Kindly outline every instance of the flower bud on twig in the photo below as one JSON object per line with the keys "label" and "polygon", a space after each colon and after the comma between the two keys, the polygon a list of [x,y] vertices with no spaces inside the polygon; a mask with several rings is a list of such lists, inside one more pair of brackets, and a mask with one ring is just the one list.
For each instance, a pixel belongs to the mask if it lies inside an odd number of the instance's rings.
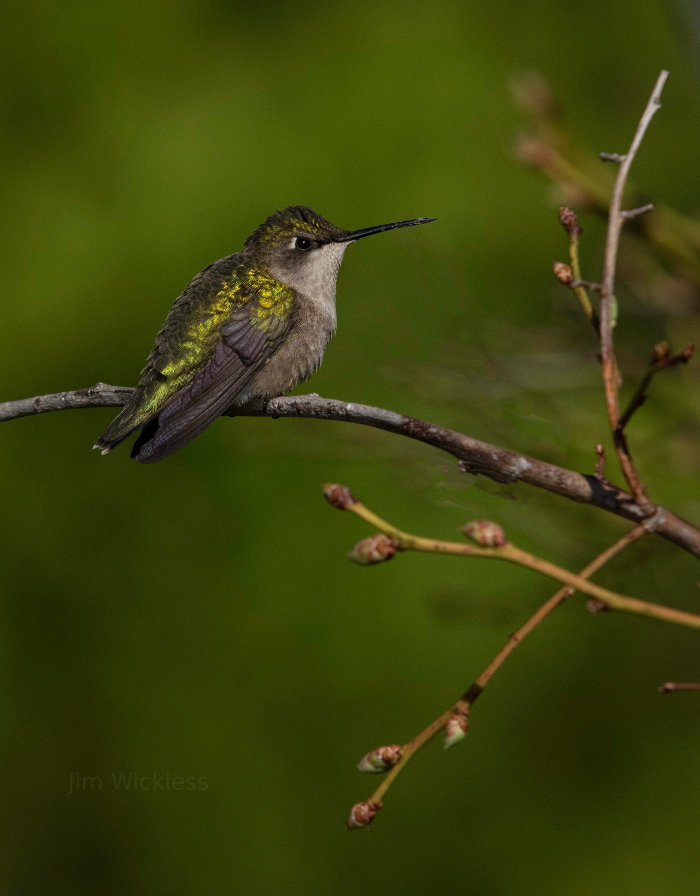
{"label": "flower bud on twig", "polygon": [[470,521],[462,527],[460,531],[466,536],[481,546],[490,547],[501,547],[505,545],[507,541],[502,527],[494,522],[485,520]]}
{"label": "flower bud on twig", "polygon": [[357,765],[358,771],[365,773],[381,773],[387,771],[397,764],[401,758],[401,747],[398,745],[390,745],[377,748],[364,756]]}
{"label": "flower bud on twig", "polygon": [[367,801],[355,804],[352,808],[347,821],[347,830],[358,829],[365,827],[371,823],[377,813],[382,807],[382,803],[374,801]]}
{"label": "flower bud on twig", "polygon": [[359,565],[372,565],[390,560],[396,552],[396,544],[392,538],[384,534],[379,533],[368,537],[357,543],[348,555],[348,559]]}
{"label": "flower bud on twig", "polygon": [[577,235],[581,233],[581,227],[579,226],[577,216],[573,209],[566,206],[561,206],[559,209],[559,218],[560,222],[569,235]]}
{"label": "flower bud on twig", "polygon": [[464,739],[468,730],[469,725],[467,712],[463,710],[455,710],[448,719],[445,726],[444,749],[448,749]]}
{"label": "flower bud on twig", "polygon": [[555,260],[553,263],[553,271],[556,278],[559,282],[565,285],[569,285],[573,283],[574,279],[573,271],[569,264]]}
{"label": "flower bud on twig", "polygon": [[323,486],[325,498],[331,506],[344,510],[357,503],[357,499],[355,498],[347,487],[336,483],[328,483]]}

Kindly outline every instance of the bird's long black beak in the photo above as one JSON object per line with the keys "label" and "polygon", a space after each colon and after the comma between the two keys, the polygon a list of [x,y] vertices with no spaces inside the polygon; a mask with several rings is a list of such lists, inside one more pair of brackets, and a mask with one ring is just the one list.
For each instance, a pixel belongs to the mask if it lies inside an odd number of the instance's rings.
{"label": "bird's long black beak", "polygon": [[409,226],[419,225],[431,222],[437,219],[430,217],[420,218],[392,223],[356,230],[348,233],[346,237],[339,241],[344,242],[351,242],[367,236],[386,231]]}

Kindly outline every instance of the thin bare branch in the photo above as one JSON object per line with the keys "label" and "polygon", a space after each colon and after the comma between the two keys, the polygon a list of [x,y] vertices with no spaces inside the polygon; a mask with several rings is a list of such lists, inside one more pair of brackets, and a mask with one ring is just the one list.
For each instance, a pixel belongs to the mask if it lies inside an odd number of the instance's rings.
{"label": "thin bare branch", "polygon": [[[391,411],[366,405],[325,398],[313,394],[277,397],[236,411],[237,416],[282,417],[332,420],[366,425],[420,441],[446,452],[457,458],[461,472],[484,475],[500,483],[523,482],[580,503],[589,504],[636,523],[646,519],[645,510],[637,505],[629,493],[607,482],[601,482],[593,475],[583,475],[470,437],[450,429]],[[18,417],[58,410],[123,405],[133,389],[99,383],[89,388],[0,403],[0,421],[7,421]],[[700,529],[664,508],[659,508],[652,529],[657,534],[700,557]]]}
{"label": "thin bare branch", "polygon": [[[650,516],[655,510],[647,495],[631,458],[624,434],[619,428],[620,415],[619,402],[619,391],[620,379],[613,341],[615,276],[620,235],[626,217],[622,209],[622,197],[631,166],[647,129],[655,113],[660,107],[660,97],[669,73],[664,70],[660,74],[640,120],[628,152],[614,160],[620,164],[612,195],[609,213],[599,310],[600,324],[600,351],[608,419],[622,471],[638,506],[645,508]],[[612,155],[607,153],[606,158],[611,159]]]}
{"label": "thin bare branch", "polygon": [[98,381],[94,386],[75,390],[48,394],[11,401],[0,402],[0,422],[53,411],[124,405],[133,392],[134,388],[109,385]]}
{"label": "thin bare branch", "polygon": [[617,428],[624,430],[635,411],[645,403],[648,389],[654,376],[663,370],[682,364],[687,364],[694,352],[694,344],[689,344],[677,355],[671,357],[668,343],[662,342],[655,346],[647,371],[631,398],[627,408],[620,418]]}
{"label": "thin bare branch", "polygon": [[644,205],[630,210],[623,210],[621,213],[622,218],[626,220],[630,220],[652,211],[655,207],[651,202]]}
{"label": "thin bare branch", "polygon": [[[402,530],[385,520],[352,495],[345,487],[328,483],[324,488],[327,496],[347,492],[353,499],[340,504],[333,500],[329,502],[360,517],[392,540],[394,551],[412,550],[447,555],[502,560],[520,565],[559,581],[594,598],[602,604],[604,608],[637,614],[691,628],[700,629],[700,615],[690,613],[625,595],[606,589],[544,559],[519,548],[503,538],[498,543],[479,541],[479,546],[419,536]],[[372,562],[381,562],[389,557],[383,556]],[[642,523],[649,532],[649,520]],[[352,552],[349,559],[357,559]]]}
{"label": "thin bare branch", "polygon": [[618,153],[614,153],[600,152],[599,157],[602,161],[615,163],[619,164],[624,160],[624,156]]}

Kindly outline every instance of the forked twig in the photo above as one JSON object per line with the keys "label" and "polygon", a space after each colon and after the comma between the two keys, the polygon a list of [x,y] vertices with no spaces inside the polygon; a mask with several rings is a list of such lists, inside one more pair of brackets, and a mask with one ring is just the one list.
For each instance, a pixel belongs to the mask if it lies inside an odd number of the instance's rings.
{"label": "forked twig", "polygon": [[646,401],[648,389],[654,376],[663,370],[682,364],[687,364],[694,352],[694,344],[689,344],[677,355],[671,356],[668,342],[661,342],[654,347],[647,371],[630,400],[626,409],[620,418],[618,426],[620,430],[624,430],[632,416]]}
{"label": "forked twig", "polygon": [[[368,800],[353,807],[350,819],[364,819],[364,824],[348,823],[349,828],[363,827],[370,823],[377,811],[382,808],[382,802],[387,792],[413,756],[438,734],[445,731],[445,747],[450,746],[463,738],[468,728],[468,719],[472,706],[498,670],[506,661],[521,642],[552,612],[574,593],[574,588],[563,587],[553,595],[516,631],[455,704],[445,711],[410,741],[394,752],[396,759],[379,786]],[[648,532],[644,524],[639,524],[600,554],[579,573],[579,579],[587,579],[628,546]],[[453,719],[456,723],[459,734],[455,737],[447,727]]]}
{"label": "forked twig", "polygon": [[620,379],[613,339],[615,292],[615,276],[620,235],[627,216],[622,208],[622,197],[631,166],[647,129],[655,113],[660,107],[660,97],[669,73],[663,70],[658,77],[650,98],[641,117],[629,150],[622,156],[605,155],[606,159],[616,161],[619,165],[610,204],[599,308],[600,326],[600,353],[608,419],[619,462],[626,481],[638,505],[646,510],[650,516],[656,509],[648,497],[631,457],[623,429],[620,425],[619,391]]}

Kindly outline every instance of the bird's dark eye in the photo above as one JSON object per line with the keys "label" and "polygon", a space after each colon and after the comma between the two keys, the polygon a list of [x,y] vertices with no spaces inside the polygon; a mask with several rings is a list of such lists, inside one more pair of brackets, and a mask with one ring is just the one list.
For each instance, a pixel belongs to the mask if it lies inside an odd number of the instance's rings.
{"label": "bird's dark eye", "polygon": [[296,237],[295,247],[298,249],[303,251],[307,251],[311,249],[313,244],[311,239],[307,237]]}

